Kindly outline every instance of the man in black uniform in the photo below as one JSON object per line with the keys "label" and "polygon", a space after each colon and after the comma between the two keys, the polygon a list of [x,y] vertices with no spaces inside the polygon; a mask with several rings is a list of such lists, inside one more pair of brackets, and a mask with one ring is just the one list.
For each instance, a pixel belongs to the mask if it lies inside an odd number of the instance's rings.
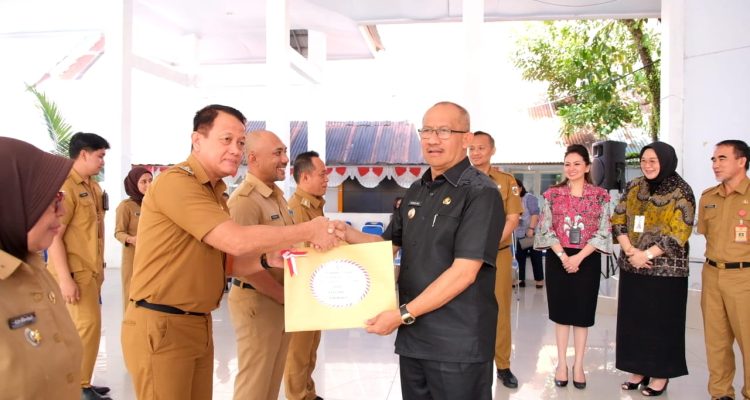
{"label": "man in black uniform", "polygon": [[391,239],[395,248],[402,247],[401,269],[398,281],[400,308],[382,312],[367,322],[367,332],[388,336],[397,327],[396,353],[400,355],[400,374],[403,399],[490,400],[492,395],[494,343],[498,308],[494,294],[495,264],[498,243],[505,219],[502,203],[495,184],[489,177],[472,167],[466,155],[466,150],[472,139],[468,112],[456,103],[442,102],[430,107],[423,119],[423,127],[419,130],[423,155],[430,168],[407,192],[388,229],[382,237],[365,234],[348,226],[345,238],[350,244]]}

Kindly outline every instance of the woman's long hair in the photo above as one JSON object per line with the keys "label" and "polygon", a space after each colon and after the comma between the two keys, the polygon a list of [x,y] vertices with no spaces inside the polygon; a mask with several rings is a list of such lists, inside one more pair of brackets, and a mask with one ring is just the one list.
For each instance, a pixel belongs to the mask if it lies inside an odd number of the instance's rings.
{"label": "woman's long hair", "polygon": [[[564,158],[573,153],[580,155],[584,161],[586,166],[590,166],[591,163],[588,150],[582,145],[578,144],[574,144],[569,146],[568,146],[564,155]],[[554,187],[558,187],[567,186],[569,181],[566,176],[561,182],[551,186]],[[593,182],[590,171],[585,173],[584,179],[586,183],[593,184]]]}

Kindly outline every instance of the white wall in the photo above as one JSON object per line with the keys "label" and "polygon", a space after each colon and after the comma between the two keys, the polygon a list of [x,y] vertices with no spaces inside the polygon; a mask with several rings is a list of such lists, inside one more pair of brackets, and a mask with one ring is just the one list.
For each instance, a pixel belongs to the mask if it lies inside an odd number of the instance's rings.
{"label": "white wall", "polygon": [[[708,2],[704,0],[667,0],[662,2],[664,11],[670,13],[663,18],[684,18],[684,28],[682,32],[684,43],[682,54],[672,54],[671,57],[681,57],[683,81],[682,116],[673,114],[669,117],[682,120],[683,128],[680,136],[675,138],[682,148],[682,175],[692,187],[697,199],[703,190],[717,184],[711,170],[710,158],[716,142],[726,139],[750,140],[750,24],[750,2],[743,0],[724,0]],[[691,258],[702,258],[705,250],[705,242],[702,236],[691,237]]]}

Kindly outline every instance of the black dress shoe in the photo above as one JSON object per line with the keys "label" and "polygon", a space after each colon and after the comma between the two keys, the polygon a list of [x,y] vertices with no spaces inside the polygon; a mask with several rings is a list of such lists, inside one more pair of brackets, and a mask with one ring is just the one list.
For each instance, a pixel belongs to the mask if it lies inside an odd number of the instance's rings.
{"label": "black dress shoe", "polygon": [[81,399],[82,400],[111,400],[111,398],[110,397],[101,395],[95,391],[92,387],[88,387],[86,388],[82,388]]}
{"label": "black dress shoe", "polygon": [[518,383],[517,379],[514,375],[509,368],[505,369],[497,369],[497,378],[501,380],[504,386],[508,388],[518,388]]}
{"label": "black dress shoe", "polygon": [[[575,378],[573,378],[573,384],[575,388],[580,389],[585,389],[586,387],[586,382],[585,380],[581,382],[575,380]],[[575,364],[573,367],[573,371],[575,371]],[[575,372],[573,372],[574,377],[575,376]],[[585,378],[585,374],[584,372],[584,376]]]}
{"label": "black dress shoe", "polygon": [[643,376],[641,380],[638,382],[633,383],[635,382],[626,381],[622,383],[621,388],[621,389],[626,390],[635,390],[639,388],[641,386],[647,386],[650,380],[650,378],[645,376]]}
{"label": "black dress shoe", "polygon": [[648,397],[654,397],[659,396],[665,392],[667,388],[669,382],[668,378],[665,383],[663,388],[660,390],[656,390],[648,386],[641,391],[641,395]]}
{"label": "black dress shoe", "polygon": [[733,400],[735,399],[729,396],[724,396],[716,399],[717,400]]}
{"label": "black dress shoe", "polygon": [[92,385],[91,388],[96,392],[101,395],[105,395],[110,392],[110,388],[105,386],[98,386]]}
{"label": "black dress shoe", "polygon": [[[560,387],[566,387],[568,383],[568,379],[562,380],[554,379],[555,386]],[[567,375],[567,370],[566,373]]]}

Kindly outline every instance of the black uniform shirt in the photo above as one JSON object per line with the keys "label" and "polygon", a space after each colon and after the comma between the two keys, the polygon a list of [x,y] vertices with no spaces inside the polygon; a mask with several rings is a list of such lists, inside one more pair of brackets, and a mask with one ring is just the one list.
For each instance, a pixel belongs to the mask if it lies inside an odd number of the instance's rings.
{"label": "black uniform shirt", "polygon": [[396,354],[414,358],[450,362],[485,362],[493,359],[497,314],[498,310],[494,290],[497,247],[505,221],[502,202],[495,183],[487,176],[471,166],[466,158],[433,181],[430,169],[407,190],[400,209],[394,214],[392,223],[383,236],[402,248],[401,268],[398,285],[401,304],[408,303],[421,293],[459,258],[481,260],[483,264],[473,284],[452,300],[440,308],[419,317],[414,324],[400,326],[396,341]]}

